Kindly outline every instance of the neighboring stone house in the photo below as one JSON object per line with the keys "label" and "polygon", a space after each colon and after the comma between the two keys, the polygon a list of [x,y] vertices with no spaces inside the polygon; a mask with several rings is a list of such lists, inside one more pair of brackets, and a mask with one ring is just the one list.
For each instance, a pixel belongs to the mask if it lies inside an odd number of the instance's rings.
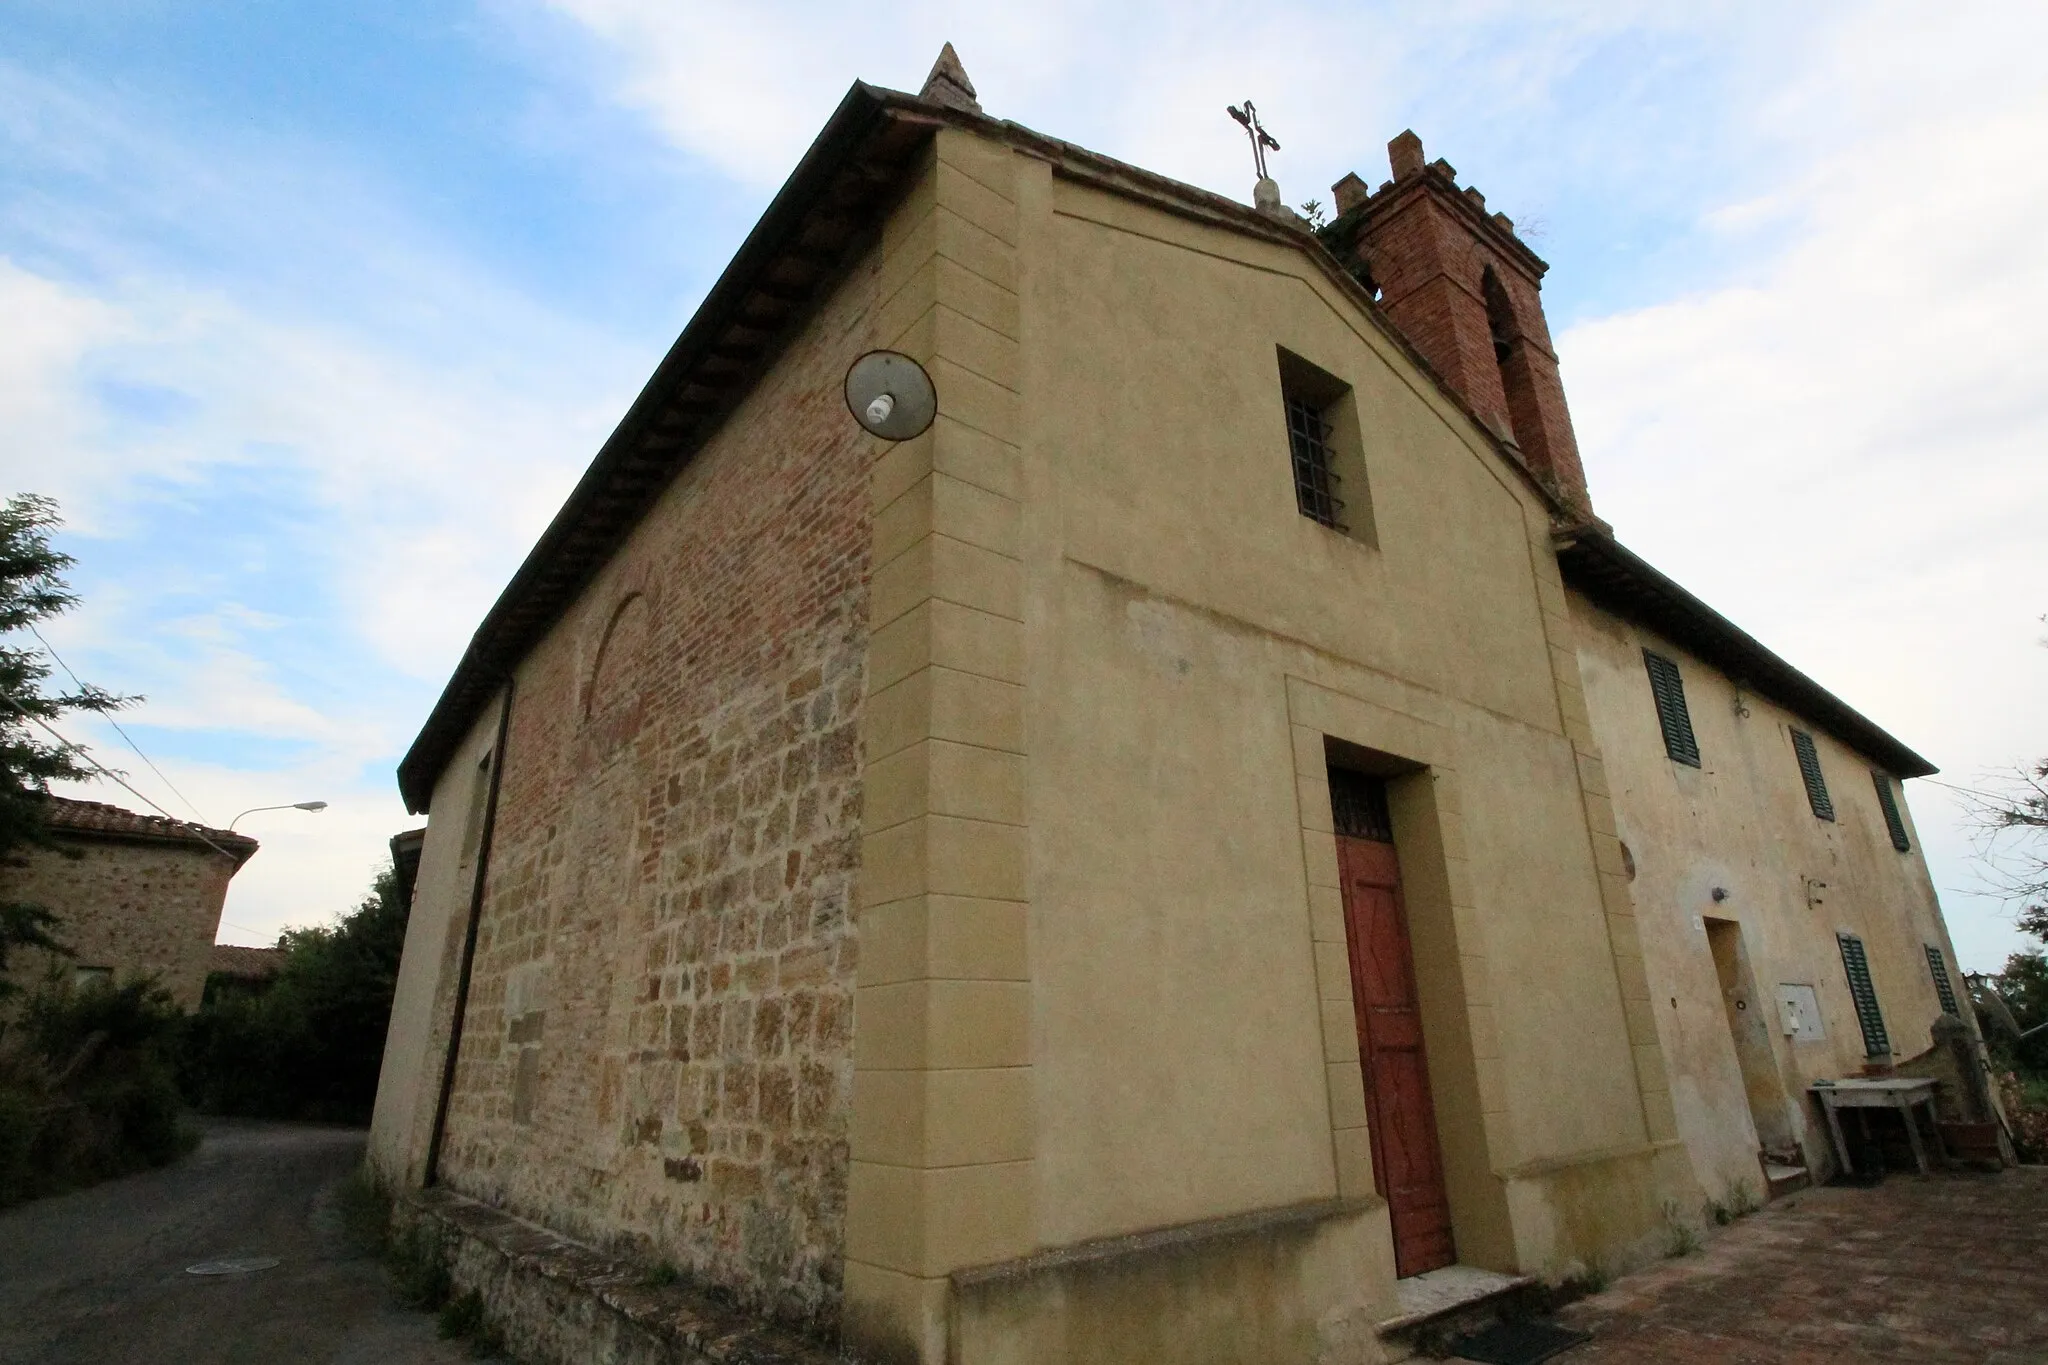
{"label": "neighboring stone house", "polygon": [[120,985],[144,976],[154,977],[180,1006],[191,1010],[201,1004],[227,888],[234,875],[260,846],[247,836],[93,802],[50,797],[49,830],[62,850],[20,850],[12,864],[0,868],[0,898],[43,905],[59,918],[52,935],[73,951],[69,958],[36,951],[15,954],[9,974],[18,985],[30,986],[55,972],[82,983],[101,980]]}
{"label": "neighboring stone house", "polygon": [[260,994],[268,989],[284,966],[286,955],[282,948],[215,944],[209,957],[204,999],[209,1002],[228,996],[247,996]]}
{"label": "neighboring stone house", "polygon": [[[443,1190],[685,1277],[891,1360],[1363,1361],[1393,1349],[1379,1334],[1447,1282],[1619,1266],[1662,1249],[1667,1218],[1813,1140],[1798,1086],[1866,1061],[1833,932],[1859,935],[1893,1048],[1911,1052],[1941,1012],[1925,947],[1954,962],[1895,781],[1931,767],[1618,545],[1589,504],[1537,290],[1545,266],[1408,134],[1393,143],[1394,180],[1338,185],[1339,219],[1313,234],[1263,184],[1257,210],[982,115],[948,49],[922,96],[853,88],[486,619],[399,772],[410,809],[430,812],[370,1147],[385,1179]],[[901,445],[864,435],[841,398],[849,362],[879,346],[914,356],[937,384],[937,424]],[[1728,1021],[1775,1014],[1780,984],[1812,986],[1823,1040],[1745,1039],[1777,1062],[1775,1091],[1749,1077]],[[1835,818],[1802,813],[1816,764]]]}

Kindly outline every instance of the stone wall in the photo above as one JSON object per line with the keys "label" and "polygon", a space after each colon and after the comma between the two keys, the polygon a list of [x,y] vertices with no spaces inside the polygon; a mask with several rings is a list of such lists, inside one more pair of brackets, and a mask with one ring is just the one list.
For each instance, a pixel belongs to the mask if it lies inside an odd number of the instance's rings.
{"label": "stone wall", "polygon": [[668,1263],[764,1312],[817,1326],[837,1325],[842,1270],[855,943],[851,918],[862,794],[859,735],[865,669],[871,517],[867,484],[868,440],[847,415],[839,389],[875,285],[872,267],[856,271],[517,672],[472,985],[439,1174],[451,1187],[615,1252]]}
{"label": "stone wall", "polygon": [[203,845],[93,839],[72,842],[82,855],[75,859],[42,849],[22,855],[22,865],[0,869],[0,898],[44,905],[61,919],[53,935],[74,950],[75,957],[60,960],[41,952],[20,953],[9,978],[27,986],[53,970],[66,976],[83,967],[109,967],[117,984],[153,974],[181,1006],[192,1010],[200,1003],[227,887],[239,864]]}

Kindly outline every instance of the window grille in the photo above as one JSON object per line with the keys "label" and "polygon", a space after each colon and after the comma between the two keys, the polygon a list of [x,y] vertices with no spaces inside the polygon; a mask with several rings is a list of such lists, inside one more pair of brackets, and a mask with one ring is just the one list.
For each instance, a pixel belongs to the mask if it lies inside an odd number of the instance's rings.
{"label": "window grille", "polygon": [[1385,780],[1353,771],[1333,768],[1329,772],[1334,826],[1337,834],[1389,843],[1394,841]]}
{"label": "window grille", "polygon": [[1339,476],[1334,473],[1329,442],[1331,427],[1323,418],[1321,409],[1306,399],[1286,397],[1285,406],[1298,507],[1301,514],[1339,531],[1346,530],[1340,515],[1344,504],[1336,495]]}
{"label": "window grille", "polygon": [[1961,1018],[1960,1012],[1941,949],[1936,945],[1925,943],[1924,947],[1930,971],[1944,1013]]}
{"label": "window grille", "polygon": [[1887,774],[1873,770],[1871,774],[1892,844],[1896,850],[1903,852],[1910,851],[1911,845],[1893,789],[1892,781]]}
{"label": "window grille", "polygon": [[1838,942],[1856,1012],[1869,1058],[1881,1058],[1890,1056],[1889,1040],[1875,993],[1862,940],[1857,935],[1838,933]]}
{"label": "window grille", "polygon": [[1836,817],[1821,768],[1813,738],[1807,733],[1793,728],[1791,736],[1799,768],[1812,812],[1817,818],[1832,822]]}
{"label": "window grille", "polygon": [[1687,707],[1681,674],[1675,662],[1644,648],[1643,655],[1668,756],[1673,761],[1697,768],[1701,766],[1701,757]]}

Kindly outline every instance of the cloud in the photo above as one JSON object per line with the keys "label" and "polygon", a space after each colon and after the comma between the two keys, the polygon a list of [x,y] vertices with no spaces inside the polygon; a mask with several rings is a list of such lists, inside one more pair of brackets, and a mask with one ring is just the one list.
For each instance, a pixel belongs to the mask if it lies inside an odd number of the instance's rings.
{"label": "cloud", "polygon": [[[1291,200],[1316,195],[1347,168],[1377,181],[1384,137],[1408,124],[1520,221],[1551,219],[1549,301],[1597,500],[1626,540],[1960,778],[2048,749],[2037,701],[2047,656],[2033,646],[2031,585],[2048,581],[2048,468],[2037,457],[2048,435],[2048,260],[2033,248],[2048,212],[2048,169],[2033,152],[2048,124],[2048,96],[2032,70],[2045,19],[2005,7],[1884,5],[1810,12],[1753,4],[1677,7],[1595,2],[1531,12],[1508,3],[1329,7],[1050,3],[1023,11],[912,3],[879,35],[866,11],[777,2],[734,11],[628,0],[553,0],[611,50],[613,90],[682,148],[758,194],[779,181],[853,77],[914,89],[942,40],[955,41],[988,111],[1219,191],[1246,193],[1246,153],[1221,104],[1252,94],[1285,145],[1275,167]],[[1939,787],[1914,791],[1934,873],[1971,966],[1993,965],[2015,941],[1997,910],[1975,897],[1966,841]]]}
{"label": "cloud", "polygon": [[[2029,74],[2032,40],[1987,43],[1968,27],[1896,11],[1841,24],[1813,54],[1806,76],[1762,112],[1768,120],[1807,119],[1816,143],[1762,201],[1728,203],[1710,213],[1710,229],[1734,238],[1765,233],[1732,281],[1682,298],[1579,324],[1558,341],[1597,505],[1627,541],[1968,785],[1983,771],[2048,752],[2048,724],[2037,705],[2048,666],[2031,624],[2048,605],[2048,469],[2038,454],[2048,443],[2048,265],[2031,246],[2048,211],[2048,169],[2033,152],[2048,124],[2048,92]],[[1958,946],[1970,967],[1992,968],[2019,943],[1999,907],[1981,897],[1958,812],[1943,789],[1921,785],[1913,799]]]}
{"label": "cloud", "polygon": [[646,0],[549,0],[550,9],[576,22],[605,46],[614,98],[645,112],[675,145],[757,191],[779,183],[853,79],[916,91],[943,42],[955,43],[989,113],[1226,193],[1249,194],[1248,152],[1222,107],[1250,94],[1268,111],[1288,150],[1277,173],[1315,194],[1385,143],[1394,110],[1427,104],[1449,125],[1506,120],[1554,102],[1561,86],[1620,35],[1710,27],[1690,12],[1621,0],[1547,7],[1539,20],[1507,0],[1413,6],[1275,3],[1251,11],[1220,3],[1048,1],[1028,6],[971,6],[916,0],[891,8],[883,24],[870,9],[778,0],[742,7]]}

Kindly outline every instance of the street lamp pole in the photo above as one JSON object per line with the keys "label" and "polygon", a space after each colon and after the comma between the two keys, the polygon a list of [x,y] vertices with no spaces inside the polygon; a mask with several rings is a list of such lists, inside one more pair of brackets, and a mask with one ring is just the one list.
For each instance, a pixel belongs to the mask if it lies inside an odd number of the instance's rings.
{"label": "street lamp pole", "polygon": [[246,810],[235,816],[228,826],[229,832],[233,832],[238,821],[250,814],[276,810],[292,809],[310,812],[318,812],[327,808],[328,803],[323,800],[308,801],[256,807]]}

